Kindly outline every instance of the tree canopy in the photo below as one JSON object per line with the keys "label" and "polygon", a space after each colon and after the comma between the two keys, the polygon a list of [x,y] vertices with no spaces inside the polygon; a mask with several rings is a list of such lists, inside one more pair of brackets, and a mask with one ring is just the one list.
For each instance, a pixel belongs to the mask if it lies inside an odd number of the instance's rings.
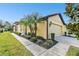
{"label": "tree canopy", "polygon": [[71,19],[69,19],[70,21],[68,25],[67,23],[67,29],[70,31],[68,32],[72,32],[71,33],[76,35],[77,39],[79,39],[79,4],[66,3],[68,4],[66,4],[65,13],[63,13]]}

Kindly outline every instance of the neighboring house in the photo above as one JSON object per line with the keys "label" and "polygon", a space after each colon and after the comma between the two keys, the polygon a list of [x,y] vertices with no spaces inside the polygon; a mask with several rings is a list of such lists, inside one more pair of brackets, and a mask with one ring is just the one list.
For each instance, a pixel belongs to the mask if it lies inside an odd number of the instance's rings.
{"label": "neighboring house", "polygon": [[27,31],[25,26],[20,24],[18,23],[20,22],[15,22],[13,26],[13,32],[25,33],[27,32],[25,31]]}
{"label": "neighboring house", "polygon": [[50,39],[51,37],[51,33],[55,33],[55,36],[59,36],[64,35],[64,34],[66,31],[66,27],[63,19],[61,15],[62,14],[52,14],[54,15],[49,15],[42,18],[41,17],[41,21],[38,23],[37,24],[37,36],[41,36],[45,38],[46,39]]}

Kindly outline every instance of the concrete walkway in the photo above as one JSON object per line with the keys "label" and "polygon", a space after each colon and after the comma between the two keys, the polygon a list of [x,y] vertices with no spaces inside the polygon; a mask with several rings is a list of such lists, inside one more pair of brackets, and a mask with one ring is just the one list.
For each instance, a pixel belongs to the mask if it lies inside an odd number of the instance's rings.
{"label": "concrete walkway", "polygon": [[60,43],[60,42],[54,46],[46,51],[46,52],[41,55],[43,56],[65,56],[70,46],[69,44]]}
{"label": "concrete walkway", "polygon": [[68,50],[68,49],[70,45],[70,44],[66,42],[66,43],[61,42],[63,43],[60,42],[56,44],[56,45],[49,49],[48,50],[35,44],[24,38],[17,35],[13,33],[12,34],[13,36],[24,45],[27,49],[31,51],[33,55],[38,56],[64,56]]}
{"label": "concrete walkway", "polygon": [[33,55],[37,56],[45,52],[46,51],[48,50],[35,44],[26,39],[19,36],[13,33],[12,34],[13,36],[25,46],[28,50],[32,52]]}

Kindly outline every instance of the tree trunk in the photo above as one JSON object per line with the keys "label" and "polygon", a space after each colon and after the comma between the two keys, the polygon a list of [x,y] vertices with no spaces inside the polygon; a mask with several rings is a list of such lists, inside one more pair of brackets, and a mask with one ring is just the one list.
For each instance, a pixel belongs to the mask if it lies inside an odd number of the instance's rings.
{"label": "tree trunk", "polygon": [[31,25],[29,25],[30,30],[31,34],[32,37],[33,30]]}
{"label": "tree trunk", "polygon": [[35,25],[35,37],[37,33],[37,23],[33,24]]}

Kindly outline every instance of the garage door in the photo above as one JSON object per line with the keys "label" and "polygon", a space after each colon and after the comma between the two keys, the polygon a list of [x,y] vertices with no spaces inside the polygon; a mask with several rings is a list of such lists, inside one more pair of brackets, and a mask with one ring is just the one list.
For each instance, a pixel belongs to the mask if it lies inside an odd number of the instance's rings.
{"label": "garage door", "polygon": [[52,24],[49,28],[50,32],[49,30],[50,33],[55,33],[56,36],[60,36],[62,34],[61,30],[62,32],[62,26],[54,24]]}

